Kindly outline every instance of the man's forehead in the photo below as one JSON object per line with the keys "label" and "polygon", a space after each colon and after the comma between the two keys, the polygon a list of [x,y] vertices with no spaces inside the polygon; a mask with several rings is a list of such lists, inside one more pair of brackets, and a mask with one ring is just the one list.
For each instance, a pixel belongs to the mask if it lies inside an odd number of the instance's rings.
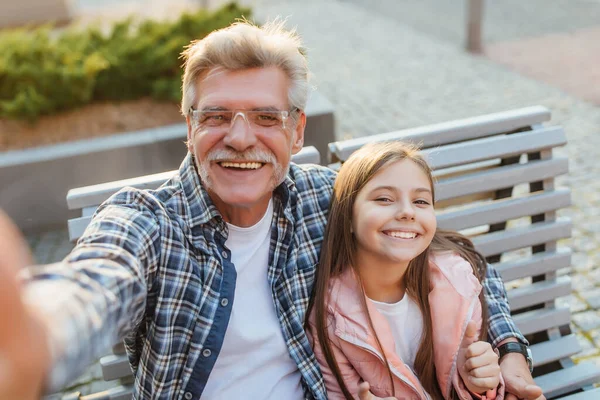
{"label": "man's forehead", "polygon": [[289,80],[283,71],[276,67],[262,68],[256,68],[236,71],[232,71],[217,67],[212,69],[203,77],[199,79],[196,86],[198,93],[198,100],[196,104],[198,108],[211,107],[261,108],[270,107],[279,108],[286,107],[289,84]]}

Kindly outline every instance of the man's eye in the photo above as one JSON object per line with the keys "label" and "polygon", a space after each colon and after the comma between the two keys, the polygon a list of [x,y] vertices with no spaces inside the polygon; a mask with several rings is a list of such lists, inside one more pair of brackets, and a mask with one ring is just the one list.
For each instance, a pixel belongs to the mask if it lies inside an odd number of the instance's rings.
{"label": "man's eye", "polygon": [[209,126],[218,126],[224,123],[227,123],[230,118],[227,113],[219,112],[208,112],[203,114],[201,120],[200,118],[200,123]]}
{"label": "man's eye", "polygon": [[224,114],[209,114],[205,116],[205,120],[220,121],[224,121],[226,118]]}
{"label": "man's eye", "polygon": [[262,115],[258,115],[258,117],[260,120],[267,121],[277,121],[277,118],[271,115],[261,114]]}
{"label": "man's eye", "polygon": [[266,114],[258,114],[254,116],[254,121],[257,125],[265,127],[269,127],[281,125],[281,121],[278,116],[277,116],[273,114],[269,114],[265,113]]}

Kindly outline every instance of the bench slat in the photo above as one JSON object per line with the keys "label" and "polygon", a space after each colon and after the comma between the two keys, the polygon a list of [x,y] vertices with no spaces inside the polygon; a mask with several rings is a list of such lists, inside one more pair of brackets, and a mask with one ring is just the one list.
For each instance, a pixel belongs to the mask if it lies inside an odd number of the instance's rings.
{"label": "bench slat", "polygon": [[556,271],[562,268],[570,267],[572,254],[571,250],[567,248],[560,248],[555,251],[535,253],[527,258],[493,264],[494,266],[501,275],[504,282],[508,282],[517,279],[544,274],[550,272]]}
{"label": "bench slat", "polygon": [[[78,188],[70,190],[67,195],[67,204],[69,209],[80,209],[91,206],[97,206],[125,186],[130,186],[135,188],[152,190],[157,188],[174,175],[178,170],[170,171],[138,177]],[[292,161],[298,164],[320,164],[320,154],[314,146],[305,146],[296,154],[292,156]]]}
{"label": "bench slat", "polygon": [[570,324],[571,315],[570,310],[566,307],[558,307],[553,309],[542,309],[529,311],[513,316],[513,320],[523,335],[540,332],[554,327],[558,327]]}
{"label": "bench slat", "polygon": [[484,225],[508,221],[512,219],[539,214],[569,206],[571,202],[570,190],[566,188],[561,188],[556,190],[532,194],[525,197],[503,199],[464,209],[453,211],[443,212],[437,215],[438,228],[451,230],[457,230]]}
{"label": "bench slat", "polygon": [[536,384],[542,388],[544,395],[548,398],[556,397],[594,383],[600,379],[600,370],[594,364],[587,362],[583,362],[571,367],[567,368],[537,377],[535,379]]}
{"label": "bench slat", "polygon": [[81,217],[82,216],[92,216],[95,212],[97,208],[97,205],[93,205],[95,206],[89,206],[82,209]]}
{"label": "bench slat", "polygon": [[600,388],[596,388],[596,389],[589,390],[571,395],[566,397],[561,398],[561,400],[595,400],[600,399]]}
{"label": "bench slat", "polygon": [[83,234],[85,230],[91,221],[92,217],[91,215],[88,216],[70,219],[68,223],[69,242],[76,242]]}
{"label": "bench slat", "polygon": [[129,384],[130,385],[120,385],[110,389],[104,391],[89,395],[80,397],[80,400],[131,400],[133,395],[133,385]]}
{"label": "bench slat", "polygon": [[525,286],[520,287],[515,289],[509,290],[507,294],[510,307],[513,312],[527,307],[554,300],[558,297],[570,295],[571,291],[571,280],[569,276],[561,276],[555,279],[541,281]]}
{"label": "bench slat", "polygon": [[575,334],[570,334],[554,340],[545,341],[531,346],[532,356],[534,363],[534,367],[545,365],[552,362],[557,361],[563,358],[569,357],[581,351],[581,347]]}
{"label": "bench slat", "polygon": [[474,140],[423,150],[431,167],[435,170],[468,164],[492,159],[501,158],[562,146],[566,144],[566,137],[562,127],[554,126],[510,135],[496,136]]}
{"label": "bench slat", "polygon": [[292,156],[291,161],[297,164],[321,164],[321,156],[319,152],[316,147],[312,146],[305,146],[296,154]]}
{"label": "bench slat", "polygon": [[83,187],[70,190],[67,196],[68,209],[79,209],[91,206],[96,206],[100,204],[122,188],[128,186],[140,189],[145,189],[152,190],[157,188],[173,176],[177,170],[170,171],[134,178]]}
{"label": "bench slat", "polygon": [[415,128],[330,143],[329,148],[331,162],[339,160],[345,161],[352,153],[365,144],[376,141],[402,140],[420,144],[424,148],[458,142],[464,140],[484,137],[503,132],[508,132],[517,129],[542,123],[550,120],[550,112],[546,107],[534,106],[475,117]]}
{"label": "bench slat", "polygon": [[472,238],[472,240],[477,249],[486,257],[539,244],[557,241],[557,240],[570,237],[572,226],[570,219],[566,217],[561,217],[555,221],[534,223],[523,227],[518,227],[502,231],[495,232],[482,235]]}
{"label": "bench slat", "polygon": [[568,159],[565,157],[557,157],[553,159],[541,161],[534,161],[523,164],[511,165],[497,168],[487,171],[442,180],[436,184],[436,200],[439,201],[467,195],[501,189],[515,186],[519,184],[539,181],[568,173]]}
{"label": "bench slat", "polygon": [[112,347],[112,351],[114,355],[126,355],[126,350],[123,342],[122,341]]}
{"label": "bench slat", "polygon": [[132,375],[132,371],[127,357],[126,355],[117,355],[111,354],[105,356],[100,359],[100,363],[103,377],[104,380],[108,381],[122,378],[127,377]]}

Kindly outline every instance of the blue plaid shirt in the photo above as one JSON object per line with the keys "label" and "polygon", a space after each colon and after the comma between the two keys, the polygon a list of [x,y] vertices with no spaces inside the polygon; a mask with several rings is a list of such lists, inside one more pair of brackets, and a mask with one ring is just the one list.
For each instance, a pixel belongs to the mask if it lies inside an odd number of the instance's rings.
{"label": "blue plaid shirt", "polygon": [[[52,316],[54,323],[49,332],[54,362],[49,384],[54,390],[67,383],[118,340],[124,338],[135,377],[134,399],[199,399],[221,348],[234,302],[236,271],[225,243],[228,233],[226,224],[200,182],[189,153],[177,174],[157,190],[145,191],[127,188],[114,195],[100,207],[72,253],[61,263],[29,268],[24,275],[27,280],[27,300]],[[272,290],[275,308],[290,355],[300,369],[305,398],[326,399],[326,391],[320,369],[303,328],[303,323],[315,275],[335,174],[332,170],[320,166],[292,165],[286,180],[275,190],[268,277]],[[490,309],[490,337],[495,345],[509,336],[525,341],[512,321],[502,281],[494,269],[490,268],[484,285]]]}

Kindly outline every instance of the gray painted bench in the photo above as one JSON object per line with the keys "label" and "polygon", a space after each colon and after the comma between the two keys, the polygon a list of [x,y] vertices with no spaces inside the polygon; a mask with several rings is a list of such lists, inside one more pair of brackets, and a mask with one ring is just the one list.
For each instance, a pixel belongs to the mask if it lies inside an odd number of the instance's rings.
{"label": "gray painted bench", "polygon": [[[550,111],[542,107],[530,107],[517,110],[338,142],[329,143],[329,166],[335,169],[354,151],[366,143],[373,141],[403,140],[420,144],[431,163],[437,180],[436,188],[438,223],[441,228],[457,230],[471,236],[477,247],[498,270],[507,284],[509,301],[515,321],[532,345],[535,379],[549,399],[568,395],[569,400],[599,399],[600,389],[593,389],[593,384],[600,381],[600,371],[595,365],[583,363],[575,365],[570,358],[581,350],[577,339],[570,329],[570,310],[555,305],[555,299],[571,293],[570,277],[564,273],[571,263],[571,250],[557,246],[557,241],[571,236],[571,221],[557,217],[557,211],[570,205],[569,189],[555,187],[555,177],[568,173],[568,159],[555,155],[552,149],[567,144],[562,127],[541,125],[550,119]],[[96,206],[125,185],[147,188],[158,187],[172,172],[71,190],[66,198],[70,209],[82,209],[82,217],[68,222],[71,239],[75,240],[82,234]],[[125,400],[131,397],[131,372],[122,346],[116,346],[112,354],[101,359],[105,380],[128,379],[129,384],[95,395],[81,397],[87,399]],[[320,162],[316,149],[304,149],[294,161],[301,162]],[[518,288],[510,289],[515,282],[521,282]]]}

